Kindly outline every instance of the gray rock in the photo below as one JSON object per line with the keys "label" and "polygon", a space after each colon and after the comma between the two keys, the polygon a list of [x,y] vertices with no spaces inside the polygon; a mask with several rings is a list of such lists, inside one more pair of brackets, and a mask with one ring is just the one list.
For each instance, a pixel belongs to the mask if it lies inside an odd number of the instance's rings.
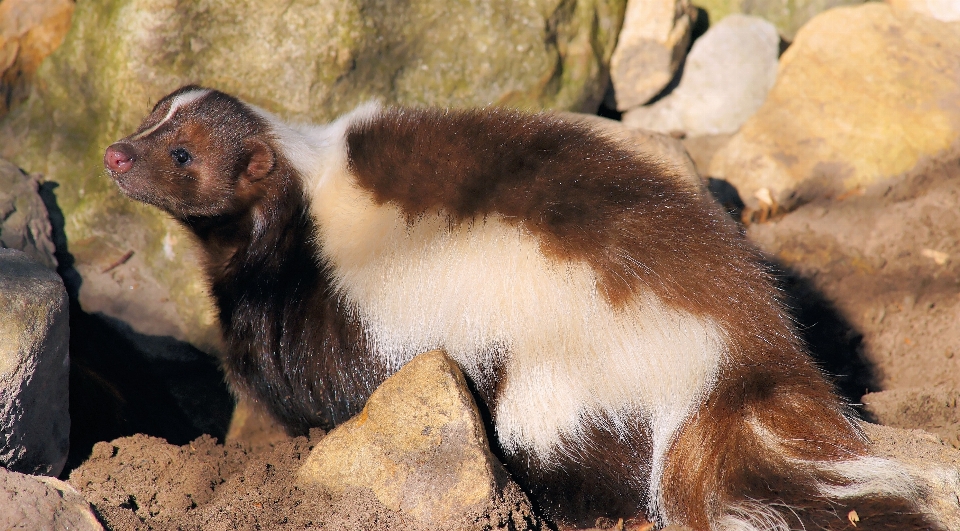
{"label": "gray rock", "polygon": [[623,27],[620,33],[611,61],[611,78],[616,109],[623,111],[642,105],[658,94],[673,78],[684,58],[689,44],[696,12],[688,0],[631,0],[628,4]]}
{"label": "gray rock", "polygon": [[77,2],[71,28],[62,46],[40,65],[29,99],[11,110],[0,125],[0,156],[61,185],[56,196],[66,219],[65,232],[82,281],[78,296],[83,309],[124,320],[142,334],[174,336],[207,350],[215,350],[219,335],[190,237],[165,214],[123,198],[102,171],[103,151],[110,143],[132,132],[157,100],[182,84],[200,83],[233,93],[286,118],[323,123],[373,97],[390,104],[453,106],[502,106],[595,111],[606,87],[608,66],[625,10],[625,0],[450,2],[439,0],[412,2],[333,0],[170,2],[120,0],[113,2]]}
{"label": "gray rock", "polygon": [[429,528],[439,527],[492,504],[507,480],[505,471],[490,451],[481,418],[460,369],[442,351],[432,351],[416,357],[380,386],[372,395],[361,413],[327,434],[314,448],[299,474],[301,483],[321,486],[338,495],[348,495],[352,489],[371,493],[388,508],[410,515]]}
{"label": "gray rock", "polygon": [[650,106],[640,107],[630,111],[623,116],[623,122],[629,127],[643,128],[662,132],[683,131],[689,136],[715,135],[734,132],[761,107],[776,80],[780,39],[775,26],[761,18],[741,15],[731,15],[710,29],[694,43],[686,62],[680,83],[673,92]]}
{"label": "gray rock", "polygon": [[0,468],[0,529],[92,531],[102,531],[102,527],[93,513],[89,503],[70,485],[54,478],[26,475]]}
{"label": "gray rock", "polygon": [[58,476],[66,460],[69,443],[68,383],[69,367],[68,347],[69,335],[67,292],[59,276],[33,261],[23,252],[0,248],[0,466],[24,473]]}
{"label": "gray rock", "polygon": [[51,226],[46,208],[38,193],[38,177],[26,174],[8,161],[0,159],[0,247],[22,250],[33,259],[52,269],[56,268],[57,262],[54,256],[55,248],[51,235]]}

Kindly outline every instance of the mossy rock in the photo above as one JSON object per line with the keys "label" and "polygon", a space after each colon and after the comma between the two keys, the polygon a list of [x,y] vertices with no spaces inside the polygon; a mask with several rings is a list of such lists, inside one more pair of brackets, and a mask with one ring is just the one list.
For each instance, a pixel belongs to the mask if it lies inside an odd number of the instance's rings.
{"label": "mossy rock", "polygon": [[242,1],[113,0],[78,3],[71,29],[62,47],[40,66],[30,97],[0,122],[0,155],[57,183],[56,197],[65,217],[69,250],[81,275],[80,299],[86,311],[99,311],[124,320],[143,333],[176,336],[208,349],[216,344],[213,312],[198,270],[190,238],[164,214],[121,197],[102,168],[102,152],[112,142],[132,132],[156,100],[184,83],[197,83],[228,91],[291,120],[324,122],[368,99],[377,98],[388,104],[455,106],[500,105],[533,109],[594,110],[604,94],[609,61],[623,17],[626,0],[555,0],[472,2],[463,1],[299,0],[281,3]]}

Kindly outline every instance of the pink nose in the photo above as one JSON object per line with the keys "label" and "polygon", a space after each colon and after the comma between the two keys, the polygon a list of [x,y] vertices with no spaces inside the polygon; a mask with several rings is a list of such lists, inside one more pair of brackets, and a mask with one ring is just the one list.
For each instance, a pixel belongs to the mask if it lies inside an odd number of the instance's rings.
{"label": "pink nose", "polygon": [[107,148],[104,157],[104,165],[110,172],[117,173],[124,173],[128,171],[132,168],[135,158],[130,147],[121,143],[116,143]]}

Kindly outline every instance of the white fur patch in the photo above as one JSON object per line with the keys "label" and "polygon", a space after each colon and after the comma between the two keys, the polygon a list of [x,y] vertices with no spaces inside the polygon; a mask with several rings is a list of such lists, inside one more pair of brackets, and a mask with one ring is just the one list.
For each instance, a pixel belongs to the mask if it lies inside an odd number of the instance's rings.
{"label": "white fur patch", "polygon": [[369,119],[381,111],[381,104],[376,101],[370,101],[359,106],[351,112],[326,125],[299,124],[288,124],[266,110],[251,105],[247,105],[270,124],[272,134],[284,151],[287,158],[304,179],[304,192],[311,204],[314,198],[318,197],[317,188],[327,182],[331,175],[342,173],[346,167],[346,150],[344,139],[348,127],[354,123]]}
{"label": "white fur patch", "polygon": [[[781,513],[768,505],[755,503],[745,503],[727,509],[727,513],[717,521],[711,524],[711,528],[715,531],[790,531],[790,526]],[[790,510],[786,506],[783,510]]]}
{"label": "white fur patch", "polygon": [[144,131],[130,138],[135,141],[150,135],[173,117],[179,109],[197,100],[211,92],[209,89],[195,89],[180,94],[174,98],[165,116],[156,124]]}
{"label": "white fur patch", "polygon": [[365,325],[371,346],[395,370],[420,352],[443,347],[473,380],[482,384],[496,364],[506,364],[504,387],[495,412],[498,439],[508,452],[523,448],[546,460],[554,458],[561,435],[574,442],[584,436],[587,419],[610,418],[616,431],[642,423],[653,429],[652,499],[659,500],[658,486],[666,453],[682,422],[714,384],[725,349],[723,335],[717,325],[669,307],[650,293],[641,294],[621,310],[611,307],[597,289],[597,276],[586,263],[560,263],[544,256],[535,237],[495,216],[451,227],[444,215],[425,216],[409,227],[399,209],[392,204],[377,205],[346,170],[347,155],[343,135],[352,122],[373,117],[379,108],[368,105],[327,126],[294,128],[278,124],[276,136],[300,167],[311,209],[319,227],[320,257],[332,267],[336,289]]}
{"label": "white fur patch", "polygon": [[849,480],[848,484],[839,486],[826,484],[818,486],[820,491],[824,496],[835,498],[850,498],[881,494],[911,499],[916,499],[920,491],[917,482],[902,463],[890,459],[868,456],[839,462],[813,463],[816,468]]}
{"label": "white fur patch", "polygon": [[[840,461],[814,461],[783,457],[798,469],[815,470],[834,478],[841,484],[823,482],[816,486],[819,494],[827,498],[844,499],[880,495],[898,497],[909,500],[918,498],[920,491],[919,483],[903,463],[890,459],[871,456],[860,456]],[[783,441],[768,428],[755,421],[751,421],[750,426],[771,452],[783,456],[788,455]]]}

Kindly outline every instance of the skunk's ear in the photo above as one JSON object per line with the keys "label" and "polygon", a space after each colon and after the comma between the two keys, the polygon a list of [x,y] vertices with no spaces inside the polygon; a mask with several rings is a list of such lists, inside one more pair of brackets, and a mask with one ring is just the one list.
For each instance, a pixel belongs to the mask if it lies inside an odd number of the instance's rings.
{"label": "skunk's ear", "polygon": [[241,176],[249,182],[256,182],[268,175],[273,170],[275,163],[275,156],[273,150],[268,143],[257,137],[249,137],[243,141],[243,148],[246,160],[246,168]]}

